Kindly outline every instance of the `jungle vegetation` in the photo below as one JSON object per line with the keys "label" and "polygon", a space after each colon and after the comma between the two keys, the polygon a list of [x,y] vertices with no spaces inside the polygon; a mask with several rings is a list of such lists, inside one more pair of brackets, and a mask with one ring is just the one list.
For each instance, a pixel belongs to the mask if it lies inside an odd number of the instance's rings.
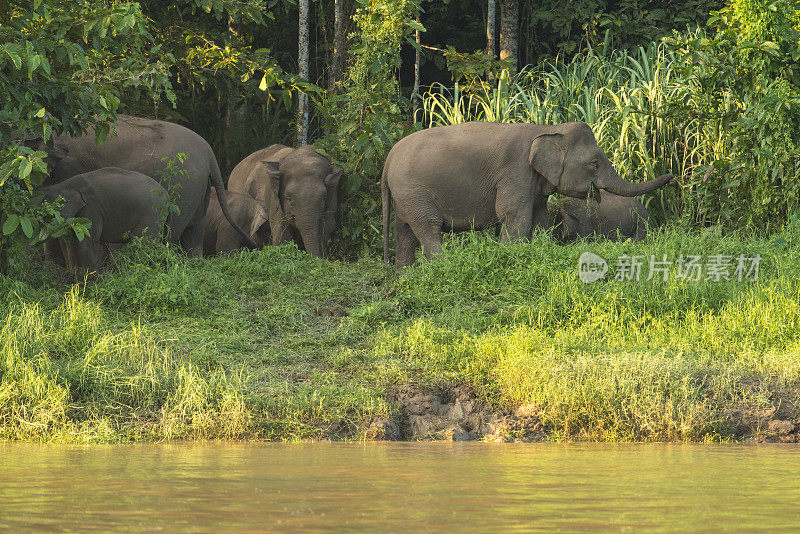
{"label": "jungle vegetation", "polygon": [[[680,440],[734,439],[763,429],[772,417],[798,417],[798,203],[800,199],[800,3],[794,0],[642,1],[418,0],[191,0],[131,2],[104,0],[0,0],[0,259],[3,326],[0,339],[0,437],[8,439],[82,441],[189,438],[288,439],[364,436],[371,421],[395,413],[386,392],[404,382],[465,384],[494,408],[535,404],[542,422],[555,439]],[[41,262],[34,249],[46,237],[87,231],[80,220],[63,220],[56,205],[38,204],[35,191],[47,172],[44,156],[25,145],[26,138],[97,127],[102,141],[119,112],[186,124],[209,141],[225,174],[248,153],[276,142],[295,146],[305,136],[346,170],[330,260],[314,260],[289,245],[210,259],[190,259],[162,245],[136,243],[126,248],[109,272],[78,278]],[[558,246],[544,233],[527,243],[501,246],[491,234],[450,237],[443,258],[397,273],[377,259],[381,244],[379,178],[385,156],[396,141],[416,129],[471,120],[554,122],[586,120],[623,177],[642,180],[671,171],[681,188],[658,191],[642,199],[660,225],[648,242]],[[766,258],[759,281],[617,281],[586,285],[578,281],[574,265],[587,246],[607,259],[621,255],[744,254]]]}

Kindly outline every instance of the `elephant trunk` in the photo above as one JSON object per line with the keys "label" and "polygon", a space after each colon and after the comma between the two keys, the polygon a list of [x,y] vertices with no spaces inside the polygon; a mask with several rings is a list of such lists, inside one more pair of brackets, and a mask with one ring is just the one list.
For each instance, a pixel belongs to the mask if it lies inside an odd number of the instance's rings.
{"label": "elephant trunk", "polygon": [[321,224],[319,218],[310,218],[299,221],[298,227],[306,252],[315,257],[321,257],[320,228]]}
{"label": "elephant trunk", "polygon": [[597,185],[600,188],[617,195],[628,197],[639,196],[659,188],[668,183],[673,178],[673,174],[665,174],[658,177],[642,183],[634,183],[628,182],[621,178],[616,171],[612,169],[603,180],[600,180]]}

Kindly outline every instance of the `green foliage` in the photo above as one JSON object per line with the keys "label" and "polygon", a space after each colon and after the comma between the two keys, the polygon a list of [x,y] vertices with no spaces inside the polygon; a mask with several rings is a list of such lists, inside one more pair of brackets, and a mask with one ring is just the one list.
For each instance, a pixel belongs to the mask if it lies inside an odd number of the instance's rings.
{"label": "green foliage", "polygon": [[171,66],[177,101],[174,107],[165,102],[150,102],[139,93],[128,92],[125,99],[130,114],[156,115],[188,124],[212,145],[224,175],[251,151],[276,142],[294,143],[292,132],[277,132],[277,128],[286,128],[295,91],[317,91],[316,85],[286,72],[278,63],[270,47],[274,44],[276,25],[273,11],[280,3],[273,0],[176,0],[171,2],[144,0],[142,10],[151,20],[152,31],[158,34],[161,48],[173,58]]}
{"label": "green foliage", "polygon": [[33,188],[40,185],[47,171],[46,153],[23,144],[38,139],[48,144],[55,133],[79,134],[94,125],[99,140],[104,139],[115,118],[123,88],[134,87],[156,98],[163,94],[174,100],[165,63],[161,62],[138,3],[108,3],[89,0],[72,1],[46,0],[37,3],[8,1],[7,17],[0,26],[0,82],[5,97],[0,103],[0,203],[3,231],[0,241],[0,271],[8,272],[24,261],[21,256],[25,244],[34,244],[50,236],[63,235],[69,225],[80,238],[88,230],[85,221],[73,220],[65,221],[54,207],[41,204],[41,199],[33,196]]}
{"label": "green foliage", "polygon": [[34,134],[48,142],[53,132],[83,133],[89,125],[94,125],[100,138],[104,140],[119,105],[120,89],[127,87],[139,87],[155,98],[163,94],[174,100],[165,64],[161,62],[139,5],[135,3],[108,3],[89,0],[70,1],[49,0],[40,2],[10,2],[10,18],[0,28],[3,43],[0,47],[0,81],[7,96],[0,112],[0,144],[8,147],[15,134]]}
{"label": "green foliage", "polygon": [[467,86],[482,86],[483,80],[487,80],[505,70],[510,68],[510,60],[501,60],[483,51],[478,51],[471,54],[458,52],[453,46],[448,46],[443,55],[447,63],[447,68],[454,82],[461,82],[462,79],[465,80]]}
{"label": "green foliage", "polygon": [[724,2],[716,0],[684,0],[669,2],[626,0],[607,2],[599,0],[575,0],[568,2],[553,0],[529,2],[530,15],[523,23],[528,27],[521,34],[534,36],[527,44],[529,61],[535,57],[548,56],[571,56],[577,53],[585,52],[587,47],[612,46],[617,49],[633,49],[658,40],[673,29],[695,28],[703,24],[711,11],[720,8]]}
{"label": "green foliage", "polygon": [[702,125],[707,137],[717,138],[716,156],[711,163],[717,172],[709,171],[692,189],[702,199],[694,218],[699,221],[718,220],[735,225],[749,224],[768,229],[778,229],[799,206],[800,182],[800,73],[796,65],[800,54],[800,6],[794,1],[766,1],[736,0],[711,16],[709,34],[699,33],[676,35],[668,41],[676,52],[680,63],[680,95],[671,105],[674,113]]}
{"label": "green foliage", "polygon": [[393,0],[380,4],[366,0],[359,0],[360,5],[354,18],[358,26],[355,43],[350,52],[356,57],[349,69],[342,94],[317,99],[317,109],[328,132],[317,144],[343,168],[345,177],[340,187],[342,198],[339,221],[333,241],[339,252],[350,256],[360,253],[365,246],[375,251],[380,240],[380,176],[386,156],[394,143],[410,131],[405,121],[409,101],[400,95],[396,72],[400,65],[400,49],[415,29],[421,28],[412,17],[419,5],[415,0]]}
{"label": "green foliage", "polygon": [[187,157],[185,153],[177,153],[174,158],[166,156],[161,159],[165,164],[164,169],[156,170],[156,175],[154,178],[163,186],[166,191],[165,197],[163,192],[159,190],[159,196],[163,196],[162,202],[153,207],[158,213],[161,227],[165,227],[166,236],[170,236],[171,228],[166,224],[171,215],[180,215],[180,209],[177,203],[181,188],[182,183],[173,183],[175,176],[182,176],[185,180],[188,176],[188,172],[181,166]]}

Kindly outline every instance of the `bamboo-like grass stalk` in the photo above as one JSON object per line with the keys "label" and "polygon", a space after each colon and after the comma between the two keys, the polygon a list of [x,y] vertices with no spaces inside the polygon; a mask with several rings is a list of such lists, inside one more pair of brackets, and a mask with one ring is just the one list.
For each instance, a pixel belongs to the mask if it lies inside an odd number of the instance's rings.
{"label": "bamboo-like grass stalk", "polygon": [[[587,122],[593,129],[600,147],[604,149],[621,175],[630,180],[645,180],[662,173],[673,173],[687,188],[698,180],[699,171],[727,156],[722,125],[669,115],[667,105],[686,97],[686,87],[677,80],[674,55],[662,42],[632,50],[618,50],[602,55],[594,51],[578,55],[569,61],[557,59],[526,67],[514,77],[502,72],[495,87],[485,86],[468,92],[457,84],[453,91],[437,83],[422,97],[427,126],[435,126],[473,121],[518,122],[553,124],[575,121]],[[646,206],[661,220],[668,212],[679,213],[698,225],[706,222],[688,194],[681,200],[662,190],[645,197]]]}

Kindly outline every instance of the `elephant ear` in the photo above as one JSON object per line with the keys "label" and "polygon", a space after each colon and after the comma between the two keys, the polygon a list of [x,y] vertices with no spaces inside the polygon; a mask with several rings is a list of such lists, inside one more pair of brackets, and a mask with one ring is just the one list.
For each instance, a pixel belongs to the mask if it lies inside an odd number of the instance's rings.
{"label": "elephant ear", "polygon": [[339,181],[340,181],[343,171],[340,167],[333,165],[331,168],[331,173],[327,175],[324,182],[327,190],[326,201],[326,207],[331,205],[337,193]]}
{"label": "elephant ear", "polygon": [[62,216],[66,219],[76,217],[77,215],[87,204],[85,200],[79,191],[72,189],[62,191],[59,193],[67,202],[62,209]]}
{"label": "elephant ear", "polygon": [[562,134],[542,134],[534,138],[530,149],[529,162],[535,171],[547,179],[547,181],[555,187],[558,187],[564,170],[564,153],[558,142],[563,137]]}
{"label": "elephant ear", "polygon": [[278,162],[270,161],[261,161],[269,177],[269,182],[267,188],[267,198],[271,216],[277,216],[277,218],[282,218],[284,212],[280,195],[280,187],[283,176]]}
{"label": "elephant ear", "polygon": [[256,212],[254,215],[249,231],[249,235],[255,240],[257,233],[262,226],[269,221],[269,214],[267,210],[264,206],[259,203],[256,208]]}
{"label": "elephant ear", "polygon": [[45,142],[40,136],[36,136],[24,140],[23,144],[34,151],[41,151],[47,154],[45,160],[48,170],[48,174],[53,172],[54,168],[60,161],[68,156],[70,150],[63,144],[58,142],[58,140],[54,140],[52,148],[49,148]]}
{"label": "elephant ear", "polygon": [[[47,151],[48,148],[41,136],[33,135],[25,135],[24,133],[18,135],[23,145],[35,151]],[[12,135],[12,140],[14,140],[15,135]]]}
{"label": "elephant ear", "polygon": [[55,141],[52,149],[48,150],[48,155],[55,163],[66,157],[69,153],[69,149],[65,146]]}

